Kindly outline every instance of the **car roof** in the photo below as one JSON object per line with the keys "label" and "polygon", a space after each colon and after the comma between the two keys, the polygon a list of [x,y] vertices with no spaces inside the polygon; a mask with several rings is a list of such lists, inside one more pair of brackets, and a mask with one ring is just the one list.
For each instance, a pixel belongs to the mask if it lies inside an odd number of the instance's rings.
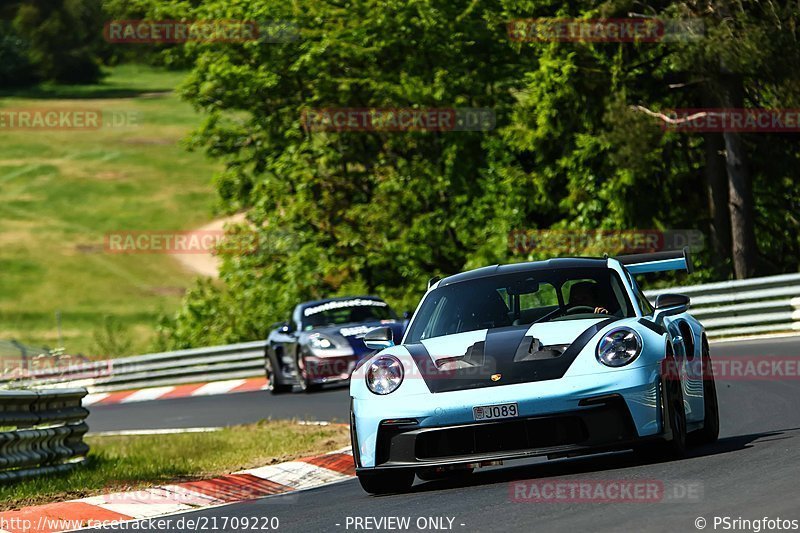
{"label": "car roof", "polygon": [[518,263],[502,265],[494,265],[480,268],[457,274],[442,279],[439,283],[439,287],[445,286],[469,280],[483,278],[492,276],[530,271],[549,269],[584,268],[590,267],[599,268],[608,268],[608,261],[604,258],[589,258],[580,257],[576,258],[557,258],[539,261]]}

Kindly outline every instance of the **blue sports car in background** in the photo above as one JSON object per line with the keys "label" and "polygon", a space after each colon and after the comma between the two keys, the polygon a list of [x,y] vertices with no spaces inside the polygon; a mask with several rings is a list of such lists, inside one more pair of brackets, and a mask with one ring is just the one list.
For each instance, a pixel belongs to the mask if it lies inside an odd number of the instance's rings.
{"label": "blue sports car in background", "polygon": [[358,478],[366,492],[379,494],[409,489],[415,478],[430,479],[461,473],[506,460],[534,456],[561,457],[601,451],[644,448],[679,457],[686,451],[687,437],[699,442],[716,441],[719,429],[717,400],[704,327],[688,313],[689,298],[676,294],[661,294],[652,306],[637,285],[635,274],[692,268],[687,251],[604,258],[569,258],[487,267],[431,281],[400,344],[395,346],[393,328],[378,328],[365,335],[366,346],[382,350],[357,365],[351,380],[351,435]]}
{"label": "blue sports car in background", "polygon": [[265,371],[268,383],[267,388],[274,394],[292,391],[296,385],[298,390],[309,392],[327,383],[347,381],[358,360],[374,352],[363,343],[364,334],[378,326],[384,326],[391,334],[392,338],[399,341],[403,334],[404,323],[384,301],[374,296],[355,296],[328,299],[301,303],[295,307],[289,320],[275,325],[268,337],[265,358]]}

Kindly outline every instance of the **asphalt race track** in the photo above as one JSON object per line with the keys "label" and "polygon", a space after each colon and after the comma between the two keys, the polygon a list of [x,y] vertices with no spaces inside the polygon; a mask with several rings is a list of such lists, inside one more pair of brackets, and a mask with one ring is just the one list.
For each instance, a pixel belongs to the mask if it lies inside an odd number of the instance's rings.
{"label": "asphalt race track", "polygon": [[343,385],[311,394],[286,394],[273,396],[267,391],[248,392],[235,394],[139,402],[135,403],[91,406],[88,422],[91,432],[142,429],[156,429],[227,426],[259,421],[266,418],[280,419],[317,420],[347,422],[349,418],[348,388]]}
{"label": "asphalt race track", "polygon": [[[364,493],[356,480],[302,492],[171,516],[175,532],[181,529],[176,521],[201,518],[209,525],[215,518],[217,530],[238,531],[230,522],[232,517],[279,517],[279,531],[361,531],[377,529],[372,521],[355,528],[355,518],[411,517],[408,531],[435,530],[430,523],[416,522],[420,519],[445,517],[439,529],[462,531],[697,531],[696,522],[702,516],[707,531],[724,531],[722,524],[714,526],[714,517],[800,520],[800,380],[718,380],[722,438],[714,445],[693,449],[687,459],[673,461],[647,460],[630,452],[552,461],[534,460],[481,470],[462,481],[417,482],[409,494],[374,497]],[[346,417],[347,395],[344,389],[313,395],[297,395],[274,398],[262,393],[94,408],[90,422],[93,430],[129,427],[166,427],[175,424],[205,426],[254,420],[269,416],[325,419]],[[656,481],[674,491],[675,500],[627,503],[537,503],[512,501],[512,482],[526,480],[542,483],[546,478],[567,481]],[[712,344],[712,356],[800,355],[800,338]],[[137,530],[150,531],[143,522]]]}

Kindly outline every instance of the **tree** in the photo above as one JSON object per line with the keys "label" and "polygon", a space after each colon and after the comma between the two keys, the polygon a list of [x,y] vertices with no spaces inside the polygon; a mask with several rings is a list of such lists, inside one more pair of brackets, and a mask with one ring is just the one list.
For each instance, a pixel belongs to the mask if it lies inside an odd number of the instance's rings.
{"label": "tree", "polygon": [[[796,6],[746,1],[716,0],[708,3],[676,2],[669,9],[677,16],[703,21],[704,29],[703,37],[676,48],[672,58],[675,72],[682,72],[685,83],[681,91],[703,94],[705,107],[785,109],[796,105],[798,94],[792,74],[800,65],[800,50],[794,30],[800,14]],[[797,134],[770,135],[763,133],[748,136],[730,131],[706,135],[706,165],[714,228],[714,244],[720,258],[732,257],[734,276],[741,279],[797,266],[797,226],[785,227],[780,213],[793,212],[798,190],[787,191],[784,183],[795,164],[796,153],[790,146],[796,142]],[[719,153],[723,154],[727,179],[724,185],[719,178]],[[784,235],[788,239],[780,244],[767,235]],[[776,260],[775,246],[783,247],[783,260]],[[778,190],[786,194],[774,203],[773,191]],[[753,188],[761,190],[764,194],[753,197]],[[771,204],[769,209],[763,209],[765,201]],[[764,157],[767,152],[778,160]],[[728,221],[720,219],[727,211]]]}
{"label": "tree", "polygon": [[101,73],[98,51],[102,45],[102,30],[104,19],[100,0],[29,0],[25,2],[13,2],[3,7],[2,15],[6,21],[10,20],[14,35],[21,40],[33,79],[70,83],[88,83],[97,81]]}
{"label": "tree", "polygon": [[[720,60],[739,76],[748,106],[798,97],[789,77],[796,58],[765,42],[766,31],[784,32],[776,40],[784,46],[791,44],[795,10],[788,8],[773,15],[754,2],[731,15],[741,35],[731,36],[731,19],[709,18],[703,39],[656,43],[514,42],[505,34],[508,20],[532,17],[623,17],[640,5],[629,2],[553,4],[504,0],[456,5],[446,0],[356,0],[346,5],[305,0],[290,4],[273,0],[213,1],[194,6],[177,0],[158,4],[162,13],[180,9],[190,19],[290,20],[300,31],[300,39],[283,43],[190,43],[185,49],[195,66],[181,94],[208,117],[191,142],[226,164],[216,182],[223,211],[247,210],[249,223],[231,230],[234,235],[251,234],[262,245],[253,251],[225,255],[220,286],[204,282],[188,294],[180,313],[163,324],[167,343],[177,347],[264,337],[271,322],[284,319],[297,301],[337,294],[372,292],[386,297],[399,309],[415,305],[429,277],[493,263],[548,257],[550,250],[535,250],[520,256],[508,248],[508,232],[523,228],[613,229],[658,228],[713,228],[713,249],[700,255],[697,279],[726,277],[733,257],[737,275],[750,275],[757,243],[759,271],[796,269],[799,258],[797,220],[785,221],[778,214],[797,208],[799,191],[793,176],[797,156],[790,138],[702,135],[664,130],[653,116],[667,109],[700,107],[720,98]],[[302,128],[303,112],[330,107],[361,108],[491,108],[496,115],[496,128],[475,132],[317,132]],[[644,15],[664,18],[703,17],[717,6],[660,2]]]}

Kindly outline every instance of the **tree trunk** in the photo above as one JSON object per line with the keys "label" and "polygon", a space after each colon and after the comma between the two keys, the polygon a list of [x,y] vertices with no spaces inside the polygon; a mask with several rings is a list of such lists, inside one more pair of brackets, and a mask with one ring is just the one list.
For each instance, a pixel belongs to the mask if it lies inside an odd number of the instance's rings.
{"label": "tree trunk", "polygon": [[725,147],[723,137],[718,133],[706,133],[704,141],[705,151],[705,166],[704,170],[709,213],[711,221],[709,231],[709,241],[713,254],[712,259],[714,266],[718,273],[726,277],[730,273],[728,263],[731,257],[731,230],[728,191],[728,180],[724,157]]}
{"label": "tree trunk", "polygon": [[[735,277],[741,279],[752,277],[756,274],[757,247],[754,228],[754,209],[751,188],[751,178],[746,154],[740,133],[725,131],[723,135],[725,150],[725,159],[728,181],[728,200],[730,219],[733,264]],[[742,81],[740,77],[733,74],[723,73],[721,79],[723,91],[723,107],[742,109],[744,104]]]}

